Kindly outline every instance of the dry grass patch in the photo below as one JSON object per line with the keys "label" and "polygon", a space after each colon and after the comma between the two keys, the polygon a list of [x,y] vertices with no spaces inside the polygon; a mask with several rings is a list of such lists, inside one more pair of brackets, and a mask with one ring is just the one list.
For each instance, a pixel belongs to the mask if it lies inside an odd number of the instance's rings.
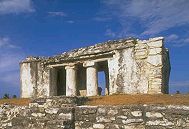
{"label": "dry grass patch", "polygon": [[189,105],[189,95],[179,95],[181,94],[175,95],[167,95],[165,94],[151,95],[147,94],[143,95],[136,94],[138,95],[116,95],[106,96],[90,97],[88,102],[85,104],[90,105],[116,105],[133,104],[157,104],[170,105],[168,104],[177,105]]}
{"label": "dry grass patch", "polygon": [[[174,95],[164,95],[166,94],[152,95],[146,94],[142,95],[136,94],[138,95],[117,95],[103,96],[89,97],[89,101],[85,104],[88,105],[119,105],[136,104],[157,104],[170,105],[168,104],[177,105],[189,105],[189,94],[187,95],[180,95],[182,94]],[[0,99],[0,104],[8,104],[24,106],[29,104],[32,100],[31,99],[21,98],[19,99]]]}
{"label": "dry grass patch", "polygon": [[23,98],[19,98],[17,99],[0,99],[0,105],[3,104],[10,104],[15,105],[24,106],[28,105],[31,101],[30,99]]}

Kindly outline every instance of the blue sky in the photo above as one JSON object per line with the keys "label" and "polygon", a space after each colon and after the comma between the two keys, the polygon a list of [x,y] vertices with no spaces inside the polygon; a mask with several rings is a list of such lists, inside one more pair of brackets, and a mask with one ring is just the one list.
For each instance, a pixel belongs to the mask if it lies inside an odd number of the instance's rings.
{"label": "blue sky", "polygon": [[19,61],[30,55],[35,55],[46,56],[55,55],[71,49],[91,45],[108,40],[121,38],[134,37],[142,39],[146,39],[150,37],[154,37],[161,36],[165,37],[165,46],[170,49],[171,67],[172,65],[170,81],[170,92],[174,93],[178,90],[184,93],[189,93],[189,12],[189,0],[108,0],[0,0],[0,96],[6,93],[19,95]]}

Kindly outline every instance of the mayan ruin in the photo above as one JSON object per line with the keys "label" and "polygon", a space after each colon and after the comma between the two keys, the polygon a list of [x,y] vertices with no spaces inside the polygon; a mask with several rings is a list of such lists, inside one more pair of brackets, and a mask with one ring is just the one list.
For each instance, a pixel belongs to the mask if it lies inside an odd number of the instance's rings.
{"label": "mayan ruin", "polygon": [[0,129],[189,129],[189,32],[189,0],[0,0]]}
{"label": "mayan ruin", "polygon": [[91,46],[77,49],[67,52],[61,54],[56,56],[48,57],[29,57],[24,60],[20,63],[21,96],[23,98],[35,98],[53,96],[59,96],[63,95],[70,96],[96,96],[100,94],[98,88],[98,72],[102,70],[105,74],[106,84],[105,91],[105,95],[120,94],[153,94],[168,93],[169,86],[168,86],[170,70],[169,54],[168,49],[165,48],[164,45],[163,37],[159,37],[155,38],[152,38],[148,40],[140,40],[131,38],[129,39],[124,39],[109,41]]}

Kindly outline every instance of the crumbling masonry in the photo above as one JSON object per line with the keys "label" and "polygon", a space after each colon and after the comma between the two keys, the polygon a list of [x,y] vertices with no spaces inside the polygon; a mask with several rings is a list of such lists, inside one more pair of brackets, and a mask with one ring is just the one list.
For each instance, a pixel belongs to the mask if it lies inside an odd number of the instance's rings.
{"label": "crumbling masonry", "polygon": [[106,84],[105,93],[106,95],[122,93],[127,94],[149,94],[168,93],[168,85],[170,69],[170,66],[168,50],[164,48],[163,39],[162,37],[158,37],[147,40],[125,39],[110,41],[83,48],[73,50],[73,51],[63,53],[59,55],[52,57],[29,57],[25,60],[20,63],[21,94],[21,98],[27,98],[31,97],[33,98],[64,95],[69,96],[94,96],[98,95],[98,72],[103,70],[105,74]]}

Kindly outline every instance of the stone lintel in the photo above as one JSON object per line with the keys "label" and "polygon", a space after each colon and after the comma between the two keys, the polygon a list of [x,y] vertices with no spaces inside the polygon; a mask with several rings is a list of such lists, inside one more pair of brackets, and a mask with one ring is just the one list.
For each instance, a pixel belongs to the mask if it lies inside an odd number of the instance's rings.
{"label": "stone lintel", "polygon": [[83,63],[83,67],[96,67],[96,62],[92,61],[88,61]]}

